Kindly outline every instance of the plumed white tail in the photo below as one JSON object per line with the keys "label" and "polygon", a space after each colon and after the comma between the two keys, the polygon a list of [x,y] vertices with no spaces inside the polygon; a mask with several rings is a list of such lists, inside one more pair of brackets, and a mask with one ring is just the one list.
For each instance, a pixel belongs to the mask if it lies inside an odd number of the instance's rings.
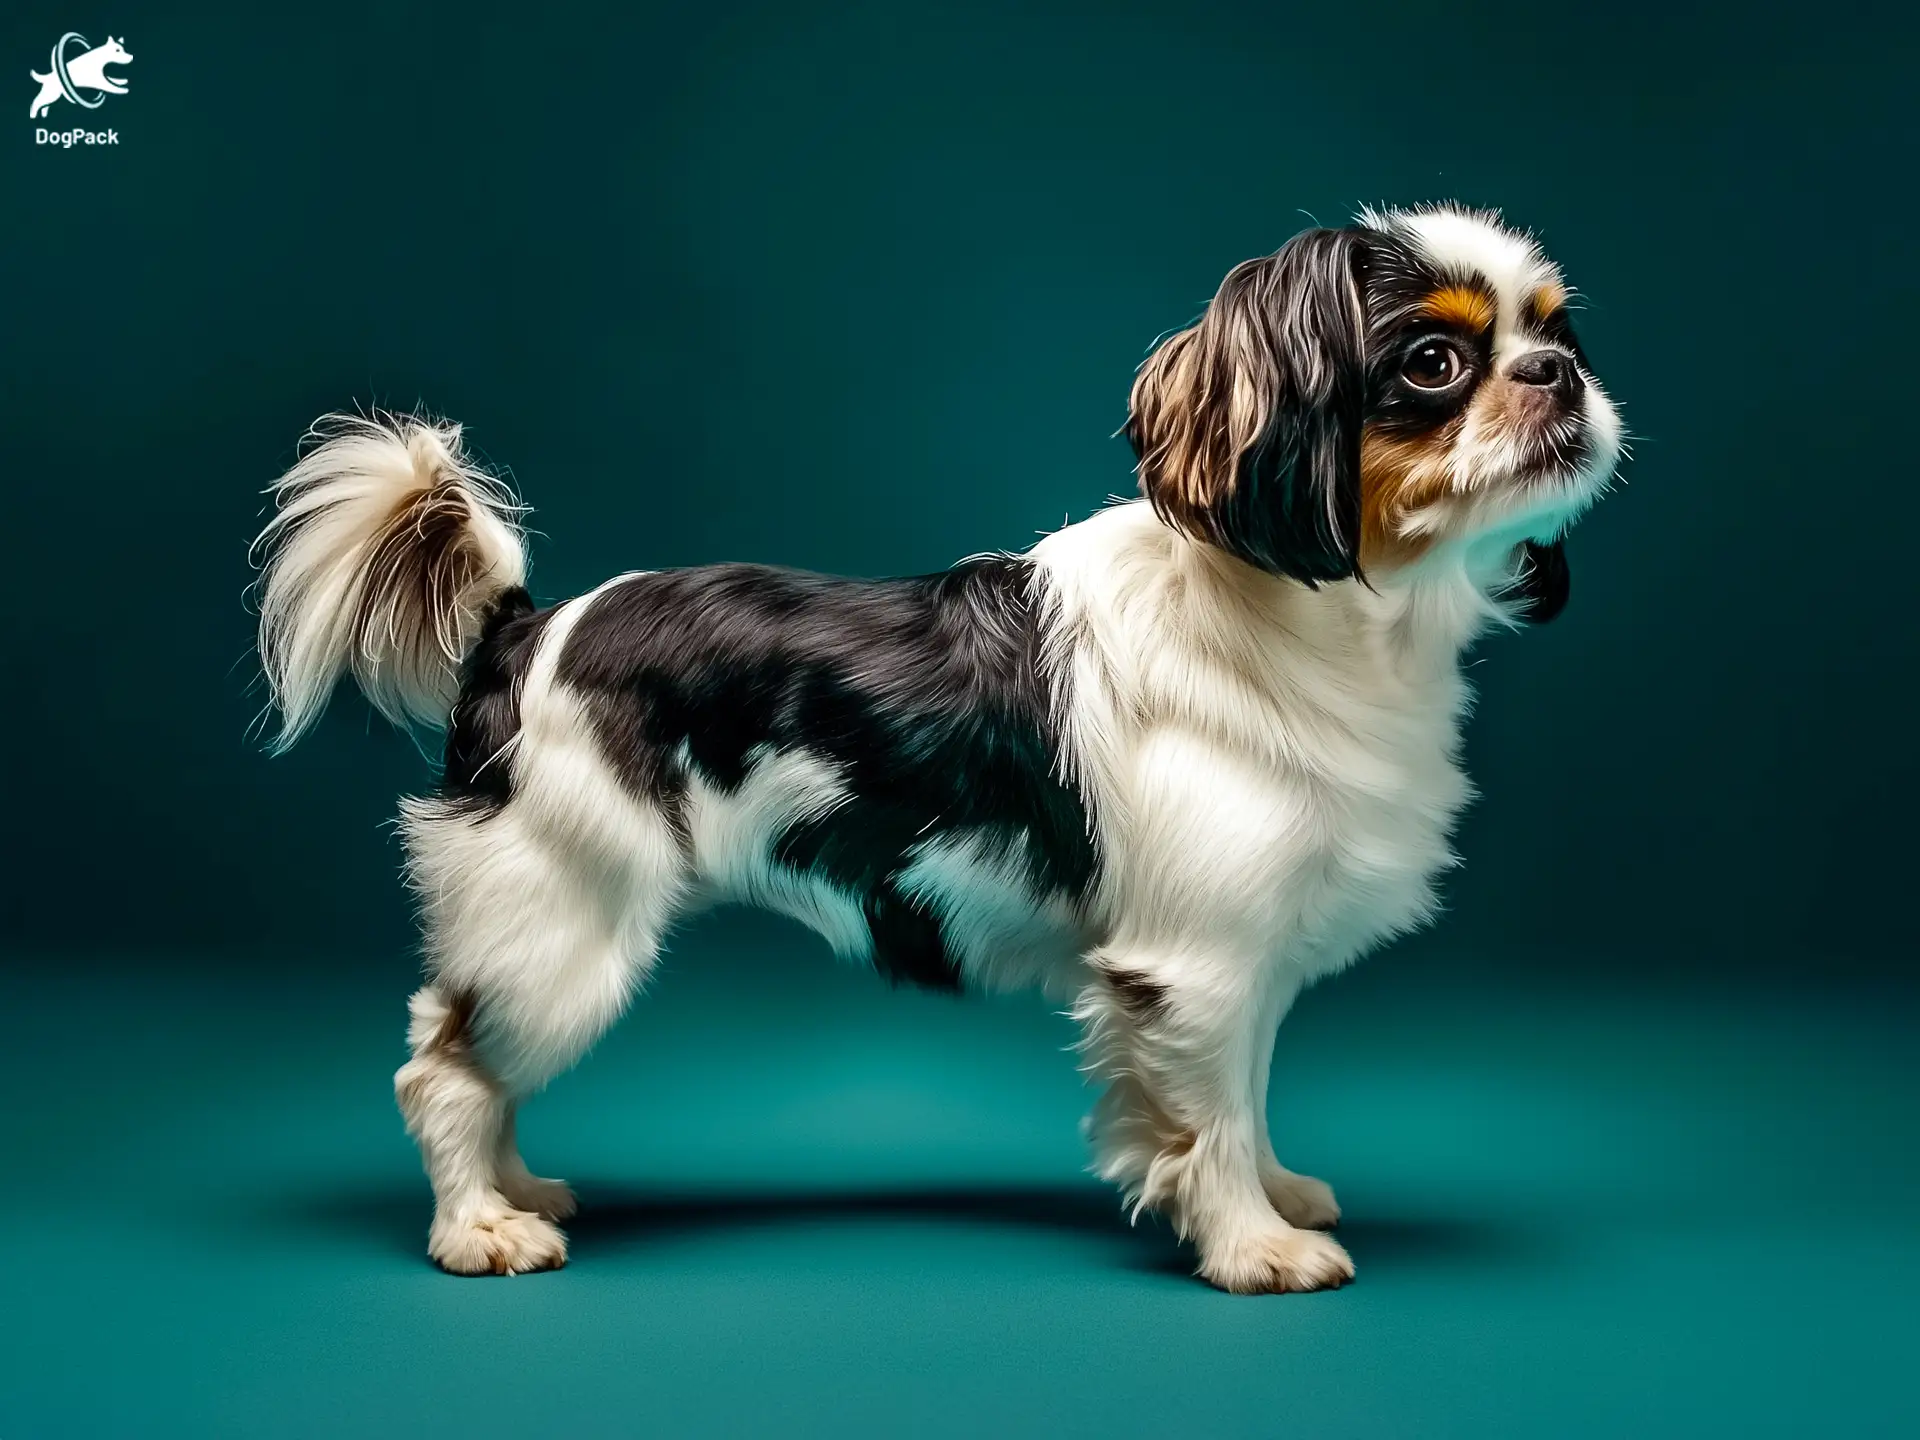
{"label": "plumed white tail", "polygon": [[457,424],[379,413],[369,417],[335,414],[317,421],[307,437],[312,447],[271,489],[278,511],[254,544],[261,567],[259,653],[281,723],[272,747],[285,750],[317,719],[342,672],[350,672],[373,706],[395,723],[443,726],[456,694],[461,663],[478,640],[489,610],[504,592],[525,583],[526,555],[518,518],[523,511],[504,484],[478,467],[465,453]]}

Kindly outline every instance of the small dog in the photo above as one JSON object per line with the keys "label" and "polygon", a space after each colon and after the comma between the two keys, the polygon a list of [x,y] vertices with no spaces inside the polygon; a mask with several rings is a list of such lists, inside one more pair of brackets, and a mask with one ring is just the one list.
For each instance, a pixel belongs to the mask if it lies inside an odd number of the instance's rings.
{"label": "small dog", "polygon": [[515,1107],[592,1046],[643,983],[673,922],[710,902],[747,901],[794,917],[891,979],[951,990],[1034,986],[1072,1000],[1090,1070],[1106,1084],[1091,1121],[1097,1171],[1194,1242],[1202,1277],[1232,1292],[1313,1291],[1351,1278],[1332,1190],[1277,1160],[1264,1119],[1274,1031],[1302,987],[1429,917],[1469,783],[1458,766],[1465,645],[1489,624],[1550,620],[1568,593],[1559,536],[1608,482],[1620,450],[1620,424],[1573,336],[1562,277],[1531,242],[1489,214],[1439,207],[1364,213],[1352,227],[1313,229],[1231,271],[1197,323],[1165,339],[1138,370],[1127,423],[1144,499],[1117,502],[1018,554],[982,555],[933,576],[864,582],[745,564],[624,575],[546,610],[529,600],[516,501],[463,452],[458,426],[410,417],[328,417],[274,491],[279,509],[261,537],[260,651],[287,746],[313,721],[343,672],[393,721],[446,729],[444,772],[434,796],[403,801],[402,828],[425,928],[428,982],[415,996],[397,1098],[435,1192],[428,1253],[449,1272],[516,1274],[563,1265],[572,1192],[529,1173],[515,1146]]}

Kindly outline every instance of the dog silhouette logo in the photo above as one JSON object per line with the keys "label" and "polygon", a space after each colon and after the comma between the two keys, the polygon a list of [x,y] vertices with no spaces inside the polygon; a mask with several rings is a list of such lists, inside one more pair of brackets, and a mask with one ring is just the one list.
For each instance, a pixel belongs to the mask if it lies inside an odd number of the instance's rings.
{"label": "dog silhouette logo", "polygon": [[[47,114],[51,106],[63,98],[84,109],[97,109],[107,94],[127,94],[127,80],[107,74],[107,66],[128,63],[134,58],[120,41],[110,36],[105,44],[89,48],[89,42],[76,32],[68,32],[53,46],[50,57],[50,74],[30,70],[30,75],[41,87],[30,109],[30,118],[38,118]],[[87,99],[83,92],[95,92]]]}

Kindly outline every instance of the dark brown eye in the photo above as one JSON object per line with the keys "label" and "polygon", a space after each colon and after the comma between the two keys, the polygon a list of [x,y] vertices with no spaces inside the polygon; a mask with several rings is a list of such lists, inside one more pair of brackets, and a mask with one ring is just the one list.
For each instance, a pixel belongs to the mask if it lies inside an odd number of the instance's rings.
{"label": "dark brown eye", "polygon": [[1454,345],[1445,341],[1431,340],[1420,343],[1412,350],[1403,364],[1402,376],[1411,385],[1422,390],[1441,390],[1451,387],[1464,375],[1466,368],[1464,358]]}

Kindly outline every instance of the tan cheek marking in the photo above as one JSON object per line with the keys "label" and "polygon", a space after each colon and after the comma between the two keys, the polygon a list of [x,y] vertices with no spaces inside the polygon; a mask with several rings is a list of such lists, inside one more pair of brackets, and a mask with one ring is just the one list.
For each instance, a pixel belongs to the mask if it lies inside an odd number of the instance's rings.
{"label": "tan cheek marking", "polygon": [[1495,318],[1495,307],[1492,297],[1480,290],[1464,286],[1449,286],[1428,294],[1420,308],[1422,314],[1438,321],[1461,326],[1471,331],[1482,331],[1492,326]]}
{"label": "tan cheek marking", "polygon": [[1451,487],[1449,459],[1463,422],[1459,416],[1433,431],[1416,437],[1389,437],[1370,428],[1363,433],[1361,450],[1362,566],[1384,569],[1416,560],[1431,545],[1433,536],[1405,536],[1400,533],[1405,517],[1446,497]]}

